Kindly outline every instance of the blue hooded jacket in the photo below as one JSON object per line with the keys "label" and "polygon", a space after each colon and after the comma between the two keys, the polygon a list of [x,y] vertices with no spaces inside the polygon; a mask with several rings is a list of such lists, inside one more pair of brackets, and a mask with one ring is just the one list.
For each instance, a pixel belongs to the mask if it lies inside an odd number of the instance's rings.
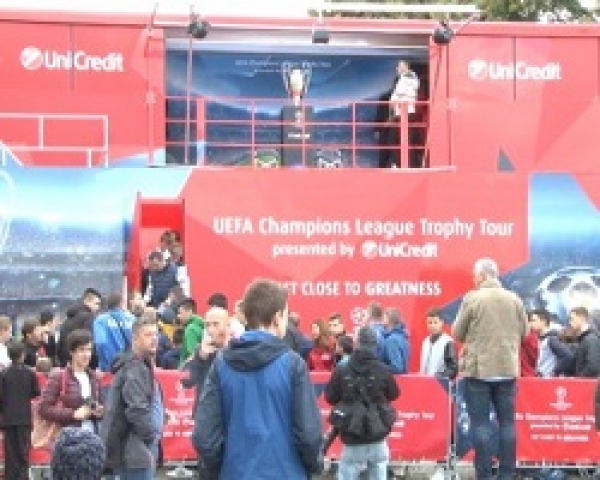
{"label": "blue hooded jacket", "polygon": [[130,313],[120,309],[117,309],[108,311],[97,316],[93,324],[93,334],[94,344],[98,358],[100,371],[109,372],[116,355],[131,347],[131,332],[135,317]]}
{"label": "blue hooded jacket", "polygon": [[389,368],[393,374],[404,374],[408,372],[408,368],[410,355],[410,345],[408,335],[403,324],[399,322],[389,330],[384,332],[383,351],[384,349],[383,361]]}
{"label": "blue hooded jacket", "polygon": [[206,380],[196,412],[195,427],[192,438],[193,444],[202,458],[209,477],[222,480],[307,480],[311,474],[319,473],[321,466],[322,429],[321,416],[305,362],[279,338],[263,331],[248,331],[219,354]]}

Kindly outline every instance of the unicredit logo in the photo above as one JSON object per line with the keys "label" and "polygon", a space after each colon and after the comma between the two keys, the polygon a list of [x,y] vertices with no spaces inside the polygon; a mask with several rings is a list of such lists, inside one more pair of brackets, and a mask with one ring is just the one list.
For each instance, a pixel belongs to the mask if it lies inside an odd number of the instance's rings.
{"label": "unicredit logo", "polygon": [[61,52],[53,50],[42,50],[36,47],[29,46],[23,49],[20,56],[21,63],[26,70],[34,71],[43,68],[50,70],[68,70],[114,72],[123,72],[123,55],[120,53],[110,53],[104,56],[91,55],[82,50]]}
{"label": "unicredit logo", "polygon": [[469,62],[468,69],[468,74],[469,78],[479,81],[484,80],[511,80],[548,81],[556,81],[562,79],[561,65],[556,62],[550,62],[543,65],[533,65],[523,61],[519,62],[504,63],[479,59],[474,59]]}

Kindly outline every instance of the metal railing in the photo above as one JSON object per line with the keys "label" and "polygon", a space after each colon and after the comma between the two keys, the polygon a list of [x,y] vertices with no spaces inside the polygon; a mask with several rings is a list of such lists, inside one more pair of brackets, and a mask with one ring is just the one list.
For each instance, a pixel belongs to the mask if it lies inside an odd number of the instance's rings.
{"label": "metal railing", "polygon": [[[26,113],[0,112],[0,125],[6,121],[7,126],[0,129],[0,141],[17,157],[21,154],[27,154],[42,158],[46,154],[82,154],[85,164],[89,167],[100,165],[108,166],[109,160],[109,120],[107,115],[73,114]],[[50,124],[59,122],[63,124],[61,128],[68,129],[76,138],[77,132],[76,127],[72,122],[97,122],[100,129],[99,135],[100,139],[97,145],[77,145],[75,141],[71,144],[63,141],[57,142],[52,141],[47,131]],[[20,132],[19,124],[24,121],[34,122],[35,140]],[[13,138],[2,138],[2,131],[11,133],[5,135]],[[29,131],[25,127],[23,131]],[[4,163],[6,159],[3,153]]]}
{"label": "metal railing", "polygon": [[[167,157],[172,164],[188,163],[200,165],[237,165],[270,167],[287,166],[304,166],[324,168],[375,166],[383,156],[401,159],[403,166],[429,167],[428,148],[428,101],[415,101],[416,113],[409,115],[409,103],[403,102],[397,105],[402,111],[398,117],[389,120],[387,113],[393,105],[389,102],[365,101],[308,101],[296,107],[280,99],[246,98],[195,98],[189,115],[187,97],[168,97],[167,102]],[[292,109],[292,117],[284,115],[285,109]],[[290,156],[297,157],[290,165]]]}

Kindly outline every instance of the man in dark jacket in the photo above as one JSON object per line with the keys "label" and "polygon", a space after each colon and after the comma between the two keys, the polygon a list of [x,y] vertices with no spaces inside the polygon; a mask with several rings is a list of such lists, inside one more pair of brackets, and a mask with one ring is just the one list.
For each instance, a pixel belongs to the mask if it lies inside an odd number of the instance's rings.
{"label": "man in dark jacket", "polygon": [[582,378],[596,378],[600,377],[600,338],[597,332],[590,328],[589,317],[589,311],[584,307],[576,307],[571,310],[569,320],[571,326],[578,334],[578,344],[575,353],[575,376]]}
{"label": "man in dark jacket", "polygon": [[[76,304],[67,310],[67,317],[61,326],[59,331],[58,352],[58,358],[60,366],[64,368],[70,362],[70,355],[67,343],[67,338],[70,333],[77,329],[85,329],[89,331],[93,334],[93,325],[95,317],[100,308],[101,302],[101,296],[99,292],[92,288],[86,288],[80,301]],[[90,364],[90,368],[95,369],[98,365],[97,357],[94,352]]]}
{"label": "man in dark jacket", "polygon": [[208,375],[196,413],[192,442],[203,459],[210,479],[229,480],[281,479],[292,480],[307,480],[311,474],[320,473],[322,436],[321,416],[305,362],[282,341],[287,325],[287,291],[274,282],[258,280],[249,287],[243,300],[244,312],[250,330],[234,341],[218,355]]}
{"label": "man in dark jacket", "polygon": [[201,342],[190,360],[186,365],[186,369],[189,370],[189,377],[181,381],[183,388],[196,388],[196,399],[194,403],[193,410],[195,413],[205,380],[218,352],[227,345],[229,338],[229,316],[227,310],[219,307],[212,307],[207,311],[204,321],[205,332]]}
{"label": "man in dark jacket", "polygon": [[[228,311],[221,307],[212,307],[206,312],[204,320],[205,331],[202,340],[190,361],[186,364],[185,368],[189,371],[189,378],[182,379],[181,383],[184,388],[196,388],[196,394],[192,412],[195,412],[202,392],[204,383],[209,371],[213,364],[218,352],[226,346],[229,340],[230,335],[229,328],[229,316]],[[198,464],[198,468],[200,479],[204,480],[209,474],[204,473],[205,469],[204,464],[200,456]]]}
{"label": "man in dark jacket", "polygon": [[165,261],[163,253],[158,251],[153,251],[149,257],[149,267],[148,284],[144,293],[144,299],[149,306],[159,309],[167,299],[172,288],[180,285],[178,278],[178,270],[176,266]]}
{"label": "man in dark jacket", "polygon": [[113,368],[114,377],[109,394],[109,399],[100,430],[100,435],[107,448],[107,467],[119,475],[120,480],[151,480],[155,478],[156,461],[158,454],[158,445],[162,435],[164,416],[164,411],[161,391],[154,377],[153,360],[156,354],[158,342],[158,330],[156,322],[142,318],[132,325],[132,350],[119,357]]}
{"label": "man in dark jacket", "polygon": [[[370,388],[364,389],[362,395],[366,395],[371,403],[378,405],[384,405],[398,398],[399,390],[395,379],[386,366],[376,358],[377,336],[371,327],[365,326],[360,329],[357,336],[358,347],[352,354],[348,363],[337,367],[325,389],[325,399],[331,405],[345,404],[350,405],[363,400],[356,389],[356,378],[365,378],[368,382]],[[387,433],[381,433],[377,435],[358,435],[341,431],[341,438],[343,446],[339,467],[339,478],[350,479],[357,479],[365,464],[367,465],[368,474],[371,479],[383,480],[387,478],[387,468],[389,460],[389,449],[385,440]]]}

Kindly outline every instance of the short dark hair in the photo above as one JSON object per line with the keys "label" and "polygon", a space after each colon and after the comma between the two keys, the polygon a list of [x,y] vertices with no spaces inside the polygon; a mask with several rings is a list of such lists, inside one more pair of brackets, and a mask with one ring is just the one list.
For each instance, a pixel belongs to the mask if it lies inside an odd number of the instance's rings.
{"label": "short dark hair", "polygon": [[66,341],[69,353],[71,353],[78,349],[91,343],[92,343],[92,335],[90,331],[86,329],[77,329],[69,333]]}
{"label": "short dark hair", "polygon": [[342,317],[340,313],[333,313],[329,316],[328,321],[330,322],[333,320],[337,320],[341,321],[342,319]]}
{"label": "short dark hair", "polygon": [[187,297],[180,301],[178,305],[178,309],[182,308],[186,310],[192,311],[192,313],[196,313],[197,311],[197,307],[196,302],[193,298],[189,297]]}
{"label": "short dark hair", "polygon": [[249,285],[245,293],[243,301],[243,311],[250,329],[257,329],[261,327],[267,327],[271,325],[277,312],[283,312],[287,306],[288,291],[275,282],[268,280],[259,279]]}
{"label": "short dark hair", "polygon": [[368,306],[368,313],[370,318],[373,319],[382,319],[383,315],[383,311],[382,307],[379,303],[375,302],[371,302]]}
{"label": "short dark hair", "polygon": [[85,298],[96,297],[101,299],[102,297],[100,293],[97,289],[90,287],[89,287],[84,290],[82,297]]}
{"label": "short dark hair", "polygon": [[40,325],[44,326],[52,322],[55,317],[55,312],[52,310],[47,309],[49,310],[43,310],[40,314],[39,321]]}
{"label": "short dark hair", "polygon": [[122,294],[118,292],[114,292],[114,293],[109,294],[106,301],[107,307],[107,309],[112,310],[119,309],[122,305],[123,298]]}
{"label": "short dark hair", "polygon": [[354,343],[352,337],[351,337],[347,335],[341,335],[337,338],[337,342],[340,347],[341,348],[343,353],[348,355],[352,354],[352,353],[354,349]]}
{"label": "short dark hair", "polygon": [[587,319],[589,318],[589,313],[587,308],[582,306],[578,306],[580,307],[575,307],[570,310],[570,312],[576,315],[584,318]]}
{"label": "short dark hair", "polygon": [[9,357],[12,362],[16,363],[20,361],[23,356],[25,352],[25,345],[21,342],[16,341],[12,341],[7,344],[7,352]]}
{"label": "short dark hair", "polygon": [[173,331],[173,344],[178,345],[182,344],[183,343],[184,335],[184,330],[183,328],[179,328]]}
{"label": "short dark hair", "polygon": [[219,307],[228,310],[228,299],[226,295],[217,291],[216,293],[211,294],[209,298],[207,303],[209,307]]}
{"label": "short dark hair", "polygon": [[21,334],[23,338],[24,339],[35,330],[35,328],[39,326],[40,324],[39,320],[30,318],[25,320],[24,321],[21,328]]}
{"label": "short dark hair", "polygon": [[531,320],[533,316],[534,315],[535,315],[541,319],[546,325],[550,325],[550,316],[549,312],[544,309],[535,309],[528,312],[528,319]]}

